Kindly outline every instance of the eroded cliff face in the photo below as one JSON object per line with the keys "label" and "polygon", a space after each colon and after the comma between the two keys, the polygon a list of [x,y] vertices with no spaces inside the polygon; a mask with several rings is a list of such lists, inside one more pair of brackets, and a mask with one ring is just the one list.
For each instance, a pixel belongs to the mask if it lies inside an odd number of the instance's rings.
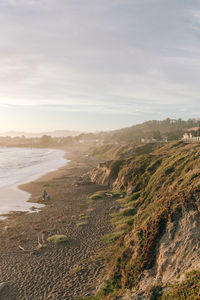
{"label": "eroded cliff face", "polygon": [[176,279],[183,280],[186,272],[195,269],[200,268],[200,234],[200,212],[197,210],[192,210],[188,212],[185,211],[182,217],[176,225],[176,221],[174,222],[169,222],[167,225],[166,232],[163,236],[160,242],[156,259],[155,271],[156,275],[156,280],[165,283]]}
{"label": "eroded cliff face", "polygon": [[[145,156],[141,156],[137,157],[138,158],[110,161],[104,163],[100,163],[97,167],[89,172],[89,175],[92,182],[104,185],[108,185],[112,189],[118,191],[122,191],[130,193],[130,194],[140,189],[145,180],[146,179],[141,177],[146,169],[148,169],[151,159],[150,154]],[[157,167],[160,163],[157,162]]]}
{"label": "eroded cliff face", "polygon": [[116,289],[129,289],[130,291],[137,286],[139,291],[136,293],[131,292],[127,299],[146,299],[145,293],[149,286],[156,285],[165,285],[176,280],[182,281],[185,277],[186,272],[196,269],[200,269],[200,157],[200,145],[187,145],[180,143],[176,144],[168,144],[161,148],[146,155],[142,155],[124,160],[118,161],[118,163],[110,162],[99,165],[97,169],[92,171],[90,175],[93,182],[110,185],[112,189],[125,192],[126,196],[122,201],[121,209],[119,213],[115,214],[116,224],[127,225],[126,230],[122,234],[120,239],[115,246],[115,253],[118,248],[118,254],[113,261],[114,266],[111,272],[110,281]]}
{"label": "eroded cliff face", "polygon": [[180,219],[173,222],[168,222],[167,225],[166,230],[157,246],[155,262],[154,266],[150,269],[143,272],[138,286],[140,291],[145,291],[149,286],[154,285],[165,285],[170,282],[181,281],[185,279],[186,273],[191,271],[200,269],[200,234],[199,236],[200,228],[200,212],[197,210],[192,210],[188,212],[185,211]]}
{"label": "eroded cliff face", "polygon": [[104,163],[100,163],[96,168],[92,170],[88,173],[91,180],[91,182],[93,182],[98,184],[107,185],[107,186],[112,187],[115,181],[118,177],[118,175],[121,165],[122,167],[123,161],[121,160],[117,160],[115,161],[108,161]]}
{"label": "eroded cliff face", "polygon": [[111,181],[110,177],[111,171],[108,164],[106,163],[102,163],[98,165],[98,167],[90,171],[89,174],[91,181],[91,182],[103,185],[110,185]]}

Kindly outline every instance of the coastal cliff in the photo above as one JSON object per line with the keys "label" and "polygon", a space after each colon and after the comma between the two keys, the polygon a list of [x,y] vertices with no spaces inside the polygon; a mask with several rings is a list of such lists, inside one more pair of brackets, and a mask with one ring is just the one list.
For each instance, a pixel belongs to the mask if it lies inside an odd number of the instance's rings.
{"label": "coastal cliff", "polygon": [[[119,234],[119,238],[112,247],[113,254],[108,267],[109,276],[107,276],[106,284],[101,294],[108,299],[115,299],[116,295],[123,295],[124,299],[182,299],[182,291],[187,295],[194,293],[194,298],[183,298],[187,299],[200,299],[195,297],[200,293],[199,279],[196,284],[194,278],[200,277],[200,239],[199,235],[200,227],[200,164],[199,160],[200,154],[200,146],[176,142],[155,147],[146,154],[135,154],[123,159],[116,159],[102,163],[89,173],[91,181],[100,184],[108,185],[112,192],[117,192],[122,196],[119,200],[121,207],[119,211],[111,214],[112,220],[115,230]],[[177,287],[185,282],[189,283],[186,290]]]}

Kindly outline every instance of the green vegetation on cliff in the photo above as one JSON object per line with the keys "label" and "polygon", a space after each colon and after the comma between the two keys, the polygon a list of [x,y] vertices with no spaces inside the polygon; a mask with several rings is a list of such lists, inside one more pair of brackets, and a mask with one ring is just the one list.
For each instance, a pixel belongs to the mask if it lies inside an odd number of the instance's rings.
{"label": "green vegetation on cliff", "polygon": [[162,296],[161,295],[160,300],[175,300],[177,299],[182,300],[189,299],[196,300],[200,299],[200,272],[198,271],[193,271],[191,272],[186,274],[186,278],[184,281],[173,284],[168,292],[164,292]]}
{"label": "green vegetation on cliff", "polygon": [[[112,253],[109,265],[109,279],[104,288],[104,296],[111,295],[117,291],[130,289],[130,290],[139,288],[143,277],[146,271],[150,275],[150,270],[155,274],[152,276],[158,276],[158,253],[161,242],[165,234],[169,242],[174,243],[176,238],[175,234],[180,226],[179,221],[191,211],[198,212],[200,205],[200,165],[199,161],[200,153],[200,146],[196,144],[185,144],[181,142],[174,143],[157,146],[145,154],[134,155],[119,160],[120,153],[114,155],[118,160],[102,164],[99,168],[110,169],[109,176],[112,177],[111,184],[111,188],[115,191],[128,194],[125,198],[117,200],[121,203],[121,208],[119,212],[111,214],[112,218],[111,222],[116,228],[117,236],[115,244],[112,247]],[[196,298],[182,298],[179,286],[183,288],[185,294],[199,293],[199,286],[195,281],[199,273],[193,273],[194,277],[194,284],[188,288],[189,282],[188,276],[182,283],[173,286],[167,294],[163,294],[162,299],[198,299]],[[194,243],[190,257],[194,256],[197,250],[196,243],[196,235],[193,241],[194,233],[188,236],[188,243]],[[176,276],[182,272],[180,264],[180,270],[176,267]],[[173,227],[173,234],[169,232],[169,226]],[[167,274],[171,272],[169,266],[166,265],[163,272],[169,267],[169,270]],[[174,253],[171,254],[172,259],[177,259]],[[180,298],[173,298],[173,295],[180,295]],[[115,242],[115,238],[111,237],[111,241]],[[175,276],[171,274],[172,280]],[[98,169],[95,170],[98,176]]]}

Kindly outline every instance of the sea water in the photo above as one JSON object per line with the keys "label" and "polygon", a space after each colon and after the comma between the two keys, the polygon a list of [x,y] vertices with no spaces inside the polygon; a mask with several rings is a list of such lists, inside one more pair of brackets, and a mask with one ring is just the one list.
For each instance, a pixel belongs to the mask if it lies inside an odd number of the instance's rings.
{"label": "sea water", "polygon": [[30,197],[30,194],[18,189],[18,185],[34,180],[49,172],[56,170],[61,167],[65,165],[67,161],[64,157],[65,152],[63,151],[51,149],[29,148],[16,148],[0,147],[0,215],[7,214],[12,211],[27,211],[32,212],[32,205],[36,208],[40,208],[44,205],[39,204],[27,202]]}

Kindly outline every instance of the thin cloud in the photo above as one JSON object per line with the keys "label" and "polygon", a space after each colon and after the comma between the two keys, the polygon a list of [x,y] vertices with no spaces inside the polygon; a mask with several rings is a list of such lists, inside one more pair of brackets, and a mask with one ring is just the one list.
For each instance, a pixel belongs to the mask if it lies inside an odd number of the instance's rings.
{"label": "thin cloud", "polygon": [[198,99],[200,88],[198,80],[200,76],[200,44],[199,35],[200,13],[200,5],[199,1],[173,0],[164,1],[158,0],[113,0],[109,1],[89,0],[47,0],[1,0],[0,5],[0,31],[2,43],[0,47],[0,103],[8,103],[12,105],[38,107],[44,109],[71,112],[93,112],[110,115],[120,113],[127,115],[138,115],[137,119],[151,118],[153,114],[164,116],[171,115],[174,107],[183,117],[187,117],[182,107],[191,115],[193,105],[199,110]]}

